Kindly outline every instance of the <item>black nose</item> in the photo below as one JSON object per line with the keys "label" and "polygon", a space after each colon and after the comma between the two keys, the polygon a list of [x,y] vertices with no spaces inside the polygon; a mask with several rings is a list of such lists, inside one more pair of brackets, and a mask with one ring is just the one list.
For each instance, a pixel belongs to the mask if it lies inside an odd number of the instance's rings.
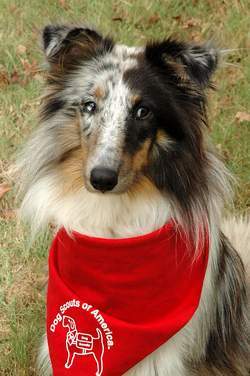
{"label": "black nose", "polygon": [[117,184],[118,180],[118,176],[117,172],[108,168],[102,167],[96,167],[91,171],[90,180],[91,183],[94,188],[103,192],[112,190]]}

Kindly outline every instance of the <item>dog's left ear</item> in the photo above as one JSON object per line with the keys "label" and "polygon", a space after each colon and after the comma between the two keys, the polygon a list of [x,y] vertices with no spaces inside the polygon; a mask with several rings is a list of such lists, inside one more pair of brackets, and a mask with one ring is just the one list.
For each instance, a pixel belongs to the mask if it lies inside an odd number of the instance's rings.
{"label": "dog's left ear", "polygon": [[113,43],[109,38],[103,38],[102,35],[93,29],[84,27],[61,25],[49,25],[44,28],[42,36],[43,47],[47,61],[49,62],[51,68],[62,68],[74,65],[76,63],[80,60],[82,61],[90,59],[98,54],[110,51],[112,49]]}
{"label": "dog's left ear", "polygon": [[169,68],[175,71],[176,74],[181,76],[184,74],[192,81],[202,88],[208,87],[212,75],[218,65],[219,51],[209,44],[199,45],[182,43],[171,39],[167,40],[162,42],[148,44],[145,51],[146,59],[152,64],[164,69]]}

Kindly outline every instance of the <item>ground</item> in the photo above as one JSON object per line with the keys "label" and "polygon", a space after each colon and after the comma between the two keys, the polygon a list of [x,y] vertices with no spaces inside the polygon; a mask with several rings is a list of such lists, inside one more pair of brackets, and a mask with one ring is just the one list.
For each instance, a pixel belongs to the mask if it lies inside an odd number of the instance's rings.
{"label": "ground", "polygon": [[[5,172],[15,158],[16,153],[33,128],[37,125],[37,110],[42,89],[43,73],[43,58],[39,45],[40,31],[44,25],[54,22],[86,22],[97,25],[105,33],[114,35],[117,40],[130,44],[143,44],[146,39],[164,38],[173,35],[186,40],[203,41],[209,39],[219,46],[228,51],[214,80],[217,90],[210,93],[209,115],[211,127],[211,136],[224,161],[237,180],[233,211],[237,213],[246,213],[249,202],[250,186],[249,182],[250,98],[249,82],[250,78],[250,63],[249,59],[250,39],[250,9],[248,0],[167,1],[137,0],[110,1],[106,0],[70,0],[42,0],[0,0],[0,180],[0,184],[7,180]],[[30,244],[28,228],[24,228],[17,223],[16,214],[17,203],[13,189],[3,195],[6,186],[0,185],[0,254],[0,375],[30,376],[35,375],[34,361],[40,335],[44,330],[47,249],[50,237],[49,233],[41,236],[34,244]]]}

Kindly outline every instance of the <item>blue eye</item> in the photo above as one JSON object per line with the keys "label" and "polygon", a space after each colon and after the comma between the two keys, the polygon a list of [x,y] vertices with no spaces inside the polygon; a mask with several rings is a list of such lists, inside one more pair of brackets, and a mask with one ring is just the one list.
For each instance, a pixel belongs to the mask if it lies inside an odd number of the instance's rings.
{"label": "blue eye", "polygon": [[144,107],[146,106],[142,106],[137,108],[135,114],[135,118],[138,120],[143,120],[147,118],[150,114],[151,113],[149,109],[150,108]]}
{"label": "blue eye", "polygon": [[83,113],[84,112],[88,113],[90,114],[95,112],[96,108],[97,107],[95,102],[91,101],[87,101],[89,102],[85,102],[82,106]]}

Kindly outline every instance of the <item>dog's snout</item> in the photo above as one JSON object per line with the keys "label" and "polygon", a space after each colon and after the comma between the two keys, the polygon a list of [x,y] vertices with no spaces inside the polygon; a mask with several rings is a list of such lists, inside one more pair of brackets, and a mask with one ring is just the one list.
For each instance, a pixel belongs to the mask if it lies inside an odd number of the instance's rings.
{"label": "dog's snout", "polygon": [[117,184],[118,180],[118,176],[117,172],[111,169],[104,167],[99,166],[95,168],[91,171],[90,180],[91,183],[94,188],[98,190],[103,192],[112,190]]}

